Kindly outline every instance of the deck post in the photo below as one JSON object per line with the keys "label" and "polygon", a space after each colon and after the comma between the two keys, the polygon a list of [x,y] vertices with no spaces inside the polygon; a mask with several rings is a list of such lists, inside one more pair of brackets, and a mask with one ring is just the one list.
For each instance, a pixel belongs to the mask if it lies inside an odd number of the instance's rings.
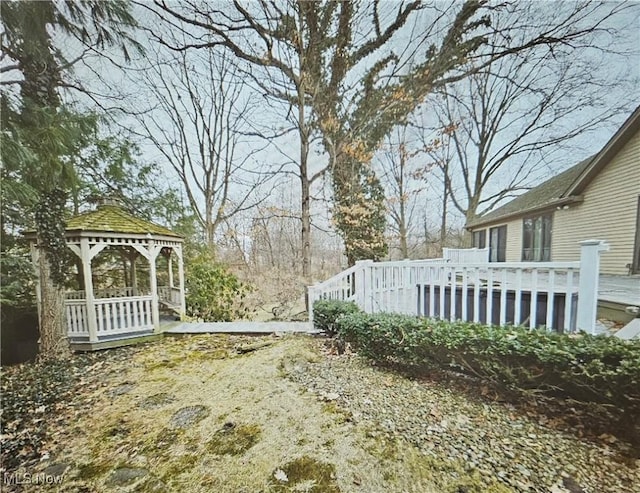
{"label": "deck post", "polygon": [[98,342],[97,329],[97,320],[94,296],[91,263],[92,256],[88,238],[81,238],[80,243],[80,255],[83,266],[83,277],[85,292],[85,300],[86,304],[89,338],[89,342],[92,343]]}
{"label": "deck post", "polygon": [[597,314],[597,307],[599,272],[600,256],[601,252],[609,250],[609,246],[604,240],[585,240],[580,242],[581,249],[578,300],[577,317],[577,329],[591,334],[595,334],[595,326]]}
{"label": "deck post", "polygon": [[355,286],[356,302],[359,308],[368,313],[372,313],[372,301],[371,296],[372,292],[371,277],[370,273],[373,262],[372,260],[360,260],[355,263],[357,268],[355,271]]}

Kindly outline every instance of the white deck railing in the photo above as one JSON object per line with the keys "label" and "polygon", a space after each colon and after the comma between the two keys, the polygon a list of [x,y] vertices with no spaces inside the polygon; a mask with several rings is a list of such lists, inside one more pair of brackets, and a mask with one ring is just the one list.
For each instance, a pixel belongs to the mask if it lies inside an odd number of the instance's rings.
{"label": "white deck railing", "polygon": [[[577,262],[521,263],[477,263],[459,262],[443,259],[390,262],[363,261],[326,281],[309,288],[310,319],[313,320],[312,302],[321,299],[353,301],[367,313],[385,312],[400,313],[454,320],[461,320],[503,325],[512,324],[566,331],[583,330],[594,333],[595,326],[600,252],[607,248],[603,241],[589,240],[582,243],[581,261]],[[481,250],[475,250],[470,255],[456,251],[457,258],[472,258],[480,255]]]}
{"label": "white deck railing", "polygon": [[[417,285],[417,314],[421,316],[478,322],[497,325],[523,325],[530,328],[545,327],[565,331],[575,331],[577,320],[577,297],[579,285],[580,262],[559,263],[520,263],[448,264],[432,267],[432,275]],[[394,306],[390,306],[390,311],[396,311]]]}
{"label": "white deck railing", "polygon": [[86,300],[65,300],[65,311],[67,327],[67,334],[70,339],[87,337],[89,336],[87,316],[86,305]]}

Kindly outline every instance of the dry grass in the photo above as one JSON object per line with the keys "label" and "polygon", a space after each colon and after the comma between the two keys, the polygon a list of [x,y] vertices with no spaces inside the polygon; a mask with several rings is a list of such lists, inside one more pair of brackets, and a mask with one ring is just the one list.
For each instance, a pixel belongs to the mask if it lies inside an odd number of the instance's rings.
{"label": "dry grass", "polygon": [[[233,347],[247,338],[219,336],[199,336],[180,339],[166,339],[133,354],[130,360],[120,364],[119,372],[92,396],[94,403],[91,412],[75,419],[62,449],[54,453],[55,462],[70,465],[65,480],[58,491],[221,492],[267,492],[306,491],[320,493],[347,492],[434,492],[428,468],[416,449],[402,442],[389,445],[369,437],[366,429],[354,424],[334,406],[328,405],[284,377],[288,369],[315,361],[322,357],[307,338],[299,336],[286,337],[271,345],[244,355],[237,355]],[[177,411],[188,406],[203,406],[207,409],[193,425],[185,427],[174,426],[172,418]],[[134,477],[140,469],[145,473],[115,487],[113,475],[117,468],[130,468]],[[133,384],[130,391],[120,394],[113,389],[128,388],[122,384]]]}

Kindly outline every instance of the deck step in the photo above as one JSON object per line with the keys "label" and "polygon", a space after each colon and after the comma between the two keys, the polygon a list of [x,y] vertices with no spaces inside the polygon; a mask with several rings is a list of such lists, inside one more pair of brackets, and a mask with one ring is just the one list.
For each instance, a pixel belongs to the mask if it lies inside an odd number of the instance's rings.
{"label": "deck step", "polygon": [[635,318],[621,329],[614,334],[615,337],[626,340],[630,340],[636,338],[640,338],[640,318]]}
{"label": "deck step", "polygon": [[178,304],[174,304],[170,302],[160,300],[159,303],[161,309],[164,309],[172,311],[179,314],[181,310],[181,306]]}

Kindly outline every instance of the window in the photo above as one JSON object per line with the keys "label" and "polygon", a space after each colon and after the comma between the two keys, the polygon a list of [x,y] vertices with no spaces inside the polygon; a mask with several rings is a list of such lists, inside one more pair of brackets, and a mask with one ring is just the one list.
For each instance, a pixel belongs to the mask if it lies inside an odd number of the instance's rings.
{"label": "window", "polygon": [[552,214],[548,214],[523,219],[523,240],[522,261],[550,261],[551,254]]}
{"label": "window", "polygon": [[489,229],[489,262],[506,262],[506,245],[507,225],[503,226],[496,227]]}
{"label": "window", "polygon": [[474,231],[473,234],[473,247],[476,248],[482,249],[486,248],[486,230],[482,229],[484,230]]}

